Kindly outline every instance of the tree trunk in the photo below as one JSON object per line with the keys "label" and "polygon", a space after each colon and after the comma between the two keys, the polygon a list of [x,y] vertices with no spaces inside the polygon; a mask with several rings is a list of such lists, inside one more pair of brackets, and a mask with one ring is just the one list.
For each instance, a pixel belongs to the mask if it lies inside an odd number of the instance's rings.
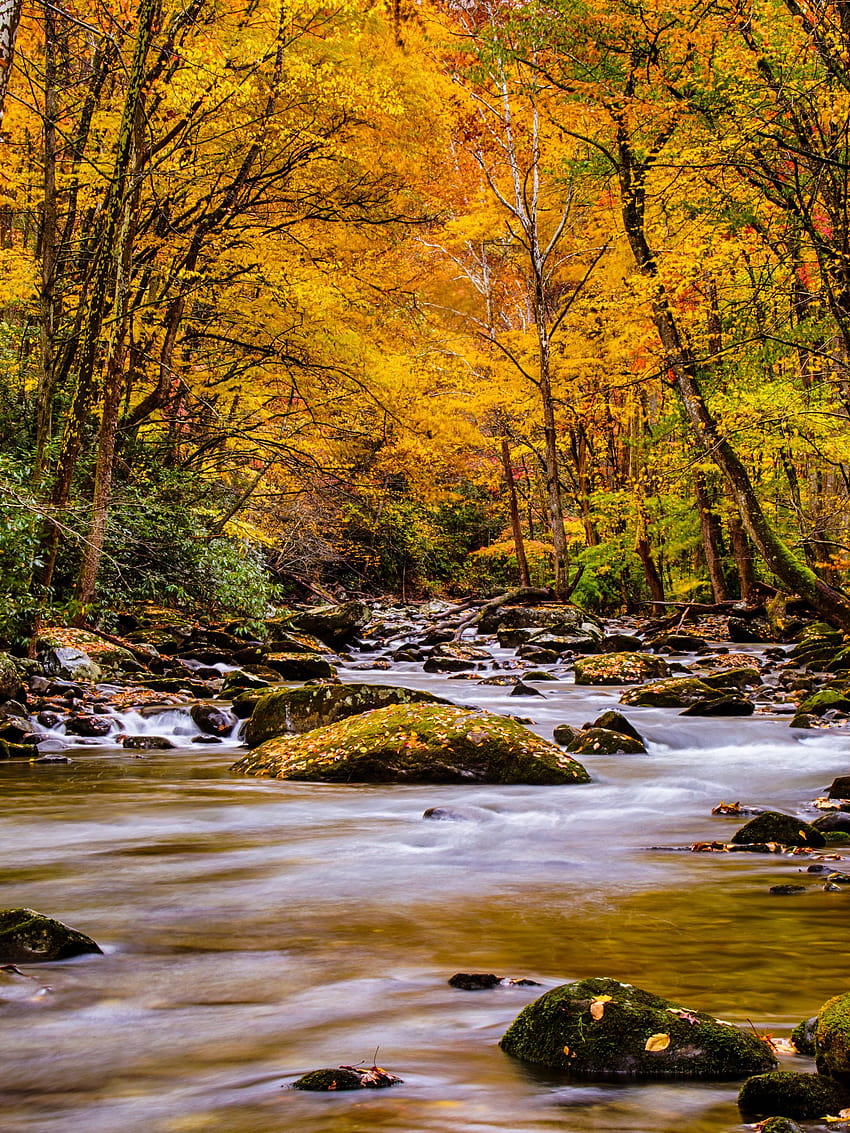
{"label": "tree trunk", "polygon": [[850,632],[850,598],[820,580],[788,547],[764,512],[747,471],[728,439],[720,430],[708,407],[700,383],[698,362],[680,328],[659,275],[656,260],[647,240],[645,224],[645,180],[649,165],[656,155],[651,153],[649,163],[637,163],[626,124],[621,122],[618,129],[619,176],[623,219],[631,250],[639,270],[655,281],[652,309],[653,320],[664,350],[672,378],[682,400],[686,416],[703,448],[723,474],[739,510],[744,527],[770,569],[789,591],[798,594],[823,616]]}
{"label": "tree trunk", "polygon": [[513,539],[519,568],[519,586],[528,588],[531,584],[519,512],[516,488],[510,456],[510,448],[507,438],[501,438],[501,460],[506,484],[508,491],[509,509]]}
{"label": "tree trunk", "polygon": [[22,0],[0,0],[0,130],[2,130],[2,122],[6,95],[13,63],[15,44],[22,6]]}
{"label": "tree trunk", "polygon": [[711,496],[703,472],[697,471],[694,477],[694,484],[700,520],[703,550],[715,603],[725,601],[729,596],[722,568],[722,552],[720,524],[716,513],[713,509]]}
{"label": "tree trunk", "polygon": [[756,581],[753,565],[751,545],[738,514],[733,514],[729,516],[728,527],[731,546],[736,565],[739,581],[739,592],[742,599],[747,601]]}

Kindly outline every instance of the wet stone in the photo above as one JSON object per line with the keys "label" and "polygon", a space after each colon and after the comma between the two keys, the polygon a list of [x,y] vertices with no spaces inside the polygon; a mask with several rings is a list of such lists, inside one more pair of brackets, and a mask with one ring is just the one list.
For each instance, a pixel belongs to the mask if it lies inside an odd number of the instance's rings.
{"label": "wet stone", "polygon": [[501,978],[491,973],[457,973],[448,980],[449,985],[462,990],[480,990],[489,989],[500,984]]}

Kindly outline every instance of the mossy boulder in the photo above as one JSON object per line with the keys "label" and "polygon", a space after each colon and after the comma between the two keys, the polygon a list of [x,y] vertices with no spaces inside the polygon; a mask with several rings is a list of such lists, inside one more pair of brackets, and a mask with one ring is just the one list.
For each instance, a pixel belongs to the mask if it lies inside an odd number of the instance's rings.
{"label": "mossy boulder", "polygon": [[402,1079],[378,1067],[362,1068],[351,1066],[342,1066],[335,1068],[328,1068],[311,1071],[301,1077],[292,1084],[292,1089],[320,1092],[349,1090],[369,1088],[385,1088],[401,1083]]}
{"label": "mossy boulder", "polygon": [[680,715],[690,717],[746,717],[754,714],[755,708],[754,703],[745,697],[737,695],[721,695],[713,700],[694,703],[681,711]]}
{"label": "mossy boulder", "polygon": [[101,953],[101,949],[92,939],[60,922],[31,909],[21,908],[0,910],[0,964],[25,964],[60,960],[87,953]]}
{"label": "mossy boulder", "polygon": [[277,688],[258,697],[244,732],[244,741],[252,748],[272,738],[294,733],[304,733],[377,708],[400,704],[437,703],[444,704],[448,702],[427,692],[399,687],[364,684],[333,684]]}
{"label": "mossy boulder", "polygon": [[446,672],[458,672],[475,667],[479,663],[493,660],[491,654],[481,648],[457,642],[441,643],[434,647],[424,665],[424,671],[431,673]]}
{"label": "mossy boulder", "polygon": [[575,683],[579,685],[615,685],[642,682],[650,678],[661,678],[668,677],[670,673],[669,667],[663,659],[646,653],[611,653],[578,658],[575,663]]}
{"label": "mossy boulder", "polygon": [[544,603],[534,606],[518,606],[504,605],[486,612],[479,623],[479,632],[490,633],[512,629],[557,631],[572,636],[592,636],[601,641],[605,631],[598,619],[576,606],[566,603]]}
{"label": "mossy boulder", "polygon": [[792,1119],[785,1117],[778,1116],[765,1119],[759,1125],[760,1133],[804,1133],[803,1128]]}
{"label": "mossy boulder", "polygon": [[285,779],[337,782],[474,783],[559,784],[588,782],[589,776],[581,764],[513,719],[437,703],[398,704],[370,711],[303,734],[268,740],[233,766],[233,771]]}
{"label": "mossy boulder", "polygon": [[822,1074],[826,1074],[846,1085],[850,1085],[850,992],[845,992],[830,999],[820,1008],[814,1030],[814,1043],[817,1069]]}
{"label": "mossy boulder", "polygon": [[842,689],[827,688],[815,693],[802,701],[797,710],[797,715],[809,715],[820,716],[833,709],[843,712],[850,712],[850,693]]}
{"label": "mossy boulder", "polygon": [[774,1071],[750,1077],[743,1085],[738,1095],[738,1105],[744,1114],[806,1119],[835,1114],[846,1104],[844,1090],[835,1082],[820,1075],[787,1071]]}
{"label": "mossy boulder", "polygon": [[319,606],[294,614],[289,620],[289,625],[292,629],[313,635],[323,642],[335,647],[351,640],[368,622],[369,610],[365,603],[358,601],[351,601],[339,604]]}
{"label": "mossy boulder", "polygon": [[746,666],[728,668],[708,673],[700,671],[698,675],[703,682],[713,688],[724,691],[741,690],[747,687],[758,687],[761,683],[761,676],[757,668]]}
{"label": "mossy boulder", "polygon": [[11,657],[5,653],[0,653],[0,701],[6,701],[17,697],[22,687],[22,680],[17,668]]}
{"label": "mossy boulder", "polygon": [[267,643],[270,651],[278,651],[292,653],[324,654],[330,652],[330,647],[314,635],[297,631],[293,629],[286,623],[270,620],[265,623],[268,635]]}
{"label": "mossy boulder", "polygon": [[738,844],[778,843],[784,845],[796,846],[821,847],[826,844],[825,836],[812,825],[792,816],[772,811],[766,811],[750,820],[732,836],[731,843]]}
{"label": "mossy boulder", "polygon": [[602,755],[646,753],[646,747],[642,741],[631,736],[609,729],[597,727],[592,727],[583,730],[570,742],[566,746],[568,751],[574,754],[581,755],[597,754]]}
{"label": "mossy boulder", "polygon": [[578,739],[582,733],[582,729],[569,724],[561,724],[554,727],[553,737],[556,743],[563,747],[567,747]]}
{"label": "mossy boulder", "polygon": [[264,667],[271,670],[286,680],[307,680],[317,678],[323,679],[335,676],[336,670],[326,657],[312,653],[294,653],[276,652],[267,654],[264,660]]}
{"label": "mossy boulder", "polygon": [[87,631],[77,628],[51,627],[43,630],[38,639],[37,646],[38,658],[45,672],[49,675],[73,681],[96,681],[127,672],[137,672],[143,668],[127,649],[107,641]]}
{"label": "mossy boulder", "polygon": [[597,717],[592,726],[596,728],[603,728],[617,732],[622,735],[629,736],[643,743],[643,738],[639,732],[623,714],[615,710],[606,710]]}
{"label": "mossy boulder", "polygon": [[808,1019],[804,1020],[795,1027],[792,1033],[792,1041],[798,1052],[802,1054],[813,1056],[815,1052],[814,1039],[815,1029],[817,1022],[817,1016],[813,1016]]}
{"label": "mossy boulder", "polygon": [[755,1036],[711,1016],[609,978],[591,978],[554,988],[523,1009],[499,1043],[507,1053],[523,1060],[586,1077],[679,1078],[723,1079],[741,1077],[771,1069],[776,1062],[769,1048]]}
{"label": "mossy boulder", "polygon": [[722,694],[697,677],[680,677],[657,681],[632,689],[627,689],[620,697],[620,702],[629,705],[648,707],[686,708],[696,703],[707,703],[720,698]]}

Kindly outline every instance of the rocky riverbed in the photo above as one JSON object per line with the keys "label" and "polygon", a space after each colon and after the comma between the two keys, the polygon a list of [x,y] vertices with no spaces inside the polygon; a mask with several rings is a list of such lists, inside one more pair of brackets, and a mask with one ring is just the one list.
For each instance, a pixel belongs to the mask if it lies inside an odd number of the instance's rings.
{"label": "rocky riverbed", "polygon": [[[817,803],[849,769],[840,640],[811,623],[794,629],[798,641],[735,642],[717,619],[661,629],[636,622],[605,625],[555,609],[505,614],[505,621],[451,641],[445,607],[349,609],[349,627],[330,629],[295,618],[274,620],[267,640],[243,636],[245,627],[205,627],[143,613],[118,641],[100,640],[118,662],[72,631],[53,631],[35,663],[10,662],[4,692],[10,757],[0,766],[7,805],[2,906],[40,909],[94,939],[104,953],[5,972],[0,1001],[7,1025],[1,1077],[5,1128],[54,1133],[74,1122],[95,1130],[341,1129],[542,1131],[566,1120],[573,1129],[663,1129],[675,1113],[677,1129],[737,1128],[736,1085],[578,1083],[508,1057],[497,1044],[524,1004],[566,980],[605,977],[640,986],[683,1006],[782,1038],[848,984],[843,945],[847,867],[839,837],[814,846],[767,838],[743,847],[733,837],[757,811],[777,811],[805,823],[842,822],[842,795]],[[247,751],[239,735],[261,699],[294,688],[321,690],[281,671],[295,637],[344,684],[419,690],[474,713],[493,712],[549,742],[560,726],[561,751],[578,746],[590,782],[559,786],[416,783],[329,784],[259,778],[229,770]],[[280,1089],[315,1067],[371,1066],[376,1062],[405,1079],[397,1089],[325,1098]],[[512,977],[473,993],[448,986],[454,972],[506,972]],[[340,700],[316,691],[298,724],[290,704],[286,734],[309,735],[320,705]],[[782,1069],[815,1070],[810,1056],[779,1053]],[[155,737],[171,745],[134,746],[132,737]],[[627,728],[637,733],[643,750],[628,750]],[[635,700],[660,683],[661,701]]]}

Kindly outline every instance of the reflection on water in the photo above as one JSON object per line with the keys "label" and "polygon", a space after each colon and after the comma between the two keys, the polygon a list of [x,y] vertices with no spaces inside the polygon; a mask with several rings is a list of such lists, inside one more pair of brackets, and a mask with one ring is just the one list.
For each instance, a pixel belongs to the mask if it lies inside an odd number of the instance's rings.
{"label": "reflection on water", "polygon": [[[148,753],[144,759],[106,748],[80,750],[68,766],[0,765],[4,810],[0,906],[26,905],[57,916],[95,937],[107,954],[25,970],[36,979],[0,975],[0,1094],[3,1131],[121,1133],[351,1133],[355,1131],[533,1133],[550,1130],[700,1133],[740,1127],[735,1084],[575,1084],[509,1060],[496,1045],[507,1025],[538,988],[501,988],[469,994],[447,987],[447,977],[461,970],[534,977],[546,986],[589,975],[610,975],[758,1029],[784,1033],[850,982],[846,929],[850,893],[825,893],[802,859],[684,854],[667,848],[730,835],[738,823],[708,813],[721,797],[800,811],[838,773],[847,773],[849,738],[839,733],[794,737],[783,720],[683,720],[663,710],[630,710],[630,716],[652,741],[650,755],[587,760],[595,782],[580,787],[328,787],[231,778],[232,748]],[[393,1090],[336,1095],[306,1095],[283,1088],[299,1074],[317,1066],[376,1059],[406,1080]],[[616,700],[616,691],[565,687],[519,710],[533,714],[542,733],[559,721],[581,723]],[[443,686],[457,699],[517,712],[506,690],[453,682]],[[480,808],[469,822],[424,821],[421,812],[432,805]],[[791,879],[809,886],[797,899],[772,897],[768,886]]]}

